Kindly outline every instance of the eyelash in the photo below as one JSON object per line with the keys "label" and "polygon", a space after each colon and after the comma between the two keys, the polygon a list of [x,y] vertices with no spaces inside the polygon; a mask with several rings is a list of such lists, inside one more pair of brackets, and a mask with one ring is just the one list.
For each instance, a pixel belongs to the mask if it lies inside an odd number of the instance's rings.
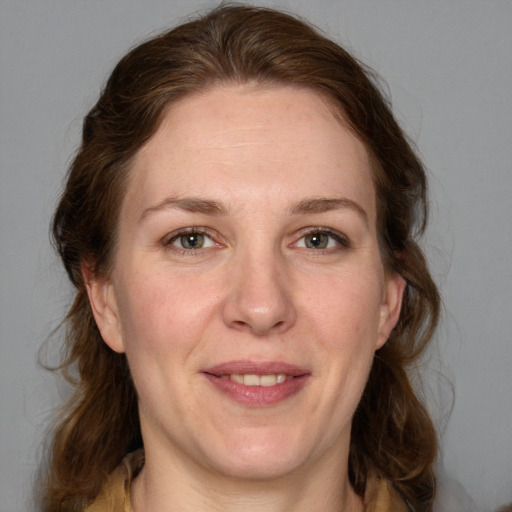
{"label": "eyelash", "polygon": [[187,234],[201,235],[208,238],[212,241],[214,245],[219,245],[209,233],[210,232],[206,228],[196,227],[188,227],[190,228],[185,228],[173,233],[168,237],[164,238],[163,244],[166,249],[177,254],[182,255],[191,256],[196,254],[205,248],[193,249],[195,248],[186,249],[171,245],[176,241]]}
{"label": "eyelash", "polygon": [[[171,245],[180,238],[188,234],[201,235],[210,239],[214,245],[220,246],[209,233],[208,229],[200,227],[188,227],[173,233],[168,237],[163,240],[163,244],[166,249],[180,255],[192,256],[209,247],[196,249],[192,248],[186,249]],[[323,227],[308,227],[302,229],[298,240],[291,245],[296,247],[299,242],[309,236],[320,234],[326,235],[333,240],[343,249],[347,249],[351,248],[351,243],[347,236],[340,232]],[[335,252],[337,248],[331,247],[316,249],[305,247],[305,249],[318,253],[327,252]]]}
{"label": "eyelash", "polygon": [[[297,245],[299,241],[304,239],[305,237],[317,234],[323,234],[329,237],[335,241],[341,248],[346,249],[351,248],[351,243],[349,238],[344,234],[338,231],[331,229],[323,227],[309,227],[303,229],[300,237],[298,241],[293,244]],[[338,248],[312,249],[310,248],[311,251],[320,252],[333,252]]]}

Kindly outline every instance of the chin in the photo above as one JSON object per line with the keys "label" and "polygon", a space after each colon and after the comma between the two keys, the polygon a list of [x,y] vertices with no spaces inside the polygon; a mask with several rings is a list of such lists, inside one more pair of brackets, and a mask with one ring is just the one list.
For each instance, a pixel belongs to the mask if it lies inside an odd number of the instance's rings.
{"label": "chin", "polygon": [[251,459],[239,456],[228,459],[218,466],[218,472],[233,479],[252,481],[261,481],[276,480],[291,474],[302,466],[300,463],[292,459],[284,459],[273,456],[265,456],[257,459],[253,458]]}
{"label": "chin", "polygon": [[215,465],[221,473],[231,477],[252,480],[261,480],[276,479],[292,473],[303,465],[307,457],[305,446],[298,443],[286,433],[275,433],[264,435],[260,433],[250,432],[242,436],[234,436],[229,439],[221,453],[211,454],[211,460],[216,461]]}

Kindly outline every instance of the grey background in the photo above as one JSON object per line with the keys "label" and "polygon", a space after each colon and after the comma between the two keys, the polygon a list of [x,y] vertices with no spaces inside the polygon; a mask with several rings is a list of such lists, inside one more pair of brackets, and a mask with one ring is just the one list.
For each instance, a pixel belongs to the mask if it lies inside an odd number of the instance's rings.
{"label": "grey background", "polygon": [[[285,7],[310,19],[380,72],[388,83],[397,115],[418,146],[432,175],[432,220],[427,240],[433,270],[444,296],[445,314],[429,364],[426,379],[429,400],[442,433],[443,494],[462,490],[448,477],[457,479],[472,496],[480,510],[489,510],[512,499],[512,261],[512,138],[512,2],[505,0],[412,1],[276,0],[266,4]],[[61,319],[71,294],[65,278],[48,244],[48,226],[66,166],[79,139],[81,117],[94,102],[100,86],[119,57],[133,44],[201,7],[216,5],[214,1],[52,0],[0,0],[0,303],[0,512],[29,511],[31,487],[51,409],[66,390],[36,364],[38,348]],[[447,422],[451,398],[448,381],[454,385],[454,409]],[[446,497],[444,510],[455,510]]]}

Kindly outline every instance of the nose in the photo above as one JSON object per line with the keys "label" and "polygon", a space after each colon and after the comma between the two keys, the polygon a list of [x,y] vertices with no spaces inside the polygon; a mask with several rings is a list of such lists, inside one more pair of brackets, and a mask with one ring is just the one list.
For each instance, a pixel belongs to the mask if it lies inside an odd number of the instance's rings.
{"label": "nose", "polygon": [[226,325],[234,329],[251,333],[258,336],[281,334],[288,330],[296,321],[296,311],[293,299],[290,280],[287,275],[284,263],[275,255],[253,255],[245,257],[241,257],[230,271],[228,288],[229,292],[223,307],[223,319]]}

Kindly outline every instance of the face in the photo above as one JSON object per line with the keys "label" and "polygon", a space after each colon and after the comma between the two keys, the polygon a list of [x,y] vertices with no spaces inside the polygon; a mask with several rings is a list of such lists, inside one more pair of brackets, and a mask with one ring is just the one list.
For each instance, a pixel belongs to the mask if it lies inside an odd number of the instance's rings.
{"label": "face", "polygon": [[366,383],[375,350],[384,344],[398,317],[403,287],[403,279],[384,270],[377,241],[375,196],[368,156],[363,144],[334,115],[326,100],[314,92],[294,88],[218,87],[182,100],[168,110],[157,132],[136,156],[120,214],[118,240],[113,270],[108,279],[88,279],[88,289],[96,319],[107,345],[127,356],[139,397],[140,416],[146,453],[161,454],[220,473],[251,478],[274,477],[295,471],[346,464],[352,417]]}

